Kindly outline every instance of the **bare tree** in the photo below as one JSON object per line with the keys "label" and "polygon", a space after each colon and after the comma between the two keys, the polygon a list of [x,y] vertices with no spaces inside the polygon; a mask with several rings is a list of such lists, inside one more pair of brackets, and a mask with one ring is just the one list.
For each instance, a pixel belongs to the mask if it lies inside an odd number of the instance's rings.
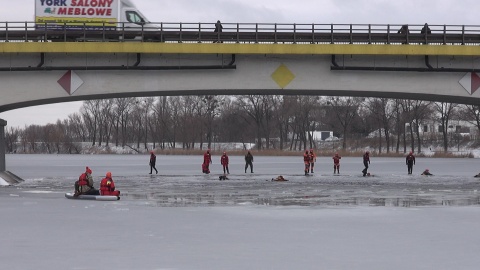
{"label": "bare tree", "polygon": [[[376,120],[380,129],[379,132],[383,131],[385,137],[387,152],[388,154],[390,151],[390,146],[391,142],[390,139],[391,127],[391,123],[394,111],[392,107],[389,99],[383,98],[370,98],[366,104],[366,106],[371,113],[371,117]],[[382,151],[381,140],[381,136],[380,136],[379,153],[383,152]]]}
{"label": "bare tree", "polygon": [[21,132],[19,128],[13,127],[9,127],[6,131],[5,138],[6,144],[6,148],[7,152],[12,153],[18,152],[17,151],[17,142],[19,141],[20,135]]}
{"label": "bare tree", "polygon": [[82,108],[80,109],[85,127],[88,132],[88,136],[92,143],[92,147],[96,145],[98,133],[99,125],[99,120],[101,112],[101,100],[90,100],[84,102]]}
{"label": "bare tree", "polygon": [[343,139],[342,148],[345,149],[347,148],[347,140],[350,130],[351,126],[357,115],[359,108],[362,103],[362,98],[346,97],[345,98],[331,97],[327,102],[331,109],[335,118],[335,122],[331,122],[332,126],[337,125],[335,124],[340,124],[342,129]]}
{"label": "bare tree", "polygon": [[443,144],[444,152],[448,152],[448,132],[449,122],[455,110],[458,105],[453,103],[437,102],[435,102],[434,105],[435,111],[437,112],[439,123],[440,121],[443,138]]}
{"label": "bare tree", "polygon": [[478,133],[480,136],[480,105],[465,105],[463,106],[462,106],[460,115],[463,116],[463,120],[467,121],[473,124],[477,127]]}

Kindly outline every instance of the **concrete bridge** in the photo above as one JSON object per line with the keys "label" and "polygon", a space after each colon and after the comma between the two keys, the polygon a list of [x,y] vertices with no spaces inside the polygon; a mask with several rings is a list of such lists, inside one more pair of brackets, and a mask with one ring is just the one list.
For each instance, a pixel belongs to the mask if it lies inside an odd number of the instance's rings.
{"label": "concrete bridge", "polygon": [[[50,42],[49,35],[46,31],[41,42],[29,42],[40,33],[24,30],[4,34],[3,39],[9,42],[0,42],[0,112],[29,106],[92,99],[173,95],[235,95],[252,94],[349,96],[418,99],[480,105],[480,44],[479,33],[450,33],[445,30],[437,34],[411,34],[391,33],[389,25],[386,33],[366,31],[339,33],[330,33],[301,31],[297,32],[258,31],[254,34],[237,31],[219,33],[187,31],[162,32],[163,42],[109,42],[107,33],[95,33],[104,39],[96,42]],[[4,149],[0,148],[0,172],[5,170]]]}

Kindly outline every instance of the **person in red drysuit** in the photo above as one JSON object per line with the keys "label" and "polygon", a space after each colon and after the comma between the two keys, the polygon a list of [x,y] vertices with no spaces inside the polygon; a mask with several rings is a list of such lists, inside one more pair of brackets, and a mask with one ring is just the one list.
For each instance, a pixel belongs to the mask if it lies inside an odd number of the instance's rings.
{"label": "person in red drysuit", "polygon": [[206,174],[210,174],[209,165],[212,164],[212,158],[210,153],[210,149],[208,149],[204,155],[204,160],[202,166],[202,172]]}
{"label": "person in red drysuit", "polygon": [[304,171],[306,176],[307,175],[309,174],[310,162],[311,158],[310,154],[308,150],[306,150],[304,155],[304,159],[305,169]]}
{"label": "person in red drysuit", "polygon": [[92,170],[88,167],[86,167],[86,171],[80,175],[78,182],[77,180],[75,183],[75,192],[74,196],[77,197],[80,195],[99,195],[99,191],[94,188],[92,173]]}
{"label": "person in red drysuit", "polygon": [[115,196],[119,197],[120,195],[120,191],[116,190],[115,191],[115,186],[114,181],[113,181],[111,172],[107,172],[105,178],[101,180],[100,187],[100,195],[105,196]]}
{"label": "person in red drysuit", "polygon": [[310,149],[309,156],[310,154],[310,173],[314,173],[314,165],[316,161],[316,156],[313,150],[314,149]]}
{"label": "person in red drysuit", "polygon": [[341,156],[340,157],[338,153],[335,153],[335,154],[332,158],[334,162],[334,174],[338,172],[339,175],[340,171],[339,173],[340,166],[340,162]]}
{"label": "person in red drysuit", "polygon": [[229,163],[229,159],[225,151],[221,157],[221,165],[223,166],[223,170],[224,174],[229,174],[229,166],[228,168]]}

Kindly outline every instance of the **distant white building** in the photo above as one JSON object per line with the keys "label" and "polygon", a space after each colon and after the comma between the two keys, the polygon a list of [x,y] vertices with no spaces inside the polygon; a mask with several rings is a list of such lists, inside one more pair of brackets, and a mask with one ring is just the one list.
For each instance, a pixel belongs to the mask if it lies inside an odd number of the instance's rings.
{"label": "distant white building", "polygon": [[[311,131],[313,132],[308,132],[307,131],[306,136],[308,139],[310,135],[312,136],[312,140],[315,141],[324,141],[328,138],[333,138],[333,131]],[[288,139],[291,140],[293,139],[293,133],[290,132],[288,135]]]}
{"label": "distant white building", "polygon": [[[447,133],[451,134],[455,133],[465,135],[474,136],[478,134],[478,128],[473,124],[467,121],[459,120],[450,120],[447,129]],[[441,134],[443,129],[442,125],[438,121],[430,120],[426,120],[419,125],[419,130],[421,134],[428,135],[434,135]],[[410,125],[406,123],[406,131],[408,132],[410,129]]]}

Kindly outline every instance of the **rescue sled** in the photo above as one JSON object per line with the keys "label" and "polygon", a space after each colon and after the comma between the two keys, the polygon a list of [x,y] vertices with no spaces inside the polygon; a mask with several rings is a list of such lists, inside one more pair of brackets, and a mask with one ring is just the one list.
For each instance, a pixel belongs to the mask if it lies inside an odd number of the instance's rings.
{"label": "rescue sled", "polygon": [[73,193],[65,193],[65,197],[68,199],[88,200],[107,201],[115,201],[120,200],[120,197],[114,196],[110,196],[92,195],[80,195],[76,197],[75,197]]}

